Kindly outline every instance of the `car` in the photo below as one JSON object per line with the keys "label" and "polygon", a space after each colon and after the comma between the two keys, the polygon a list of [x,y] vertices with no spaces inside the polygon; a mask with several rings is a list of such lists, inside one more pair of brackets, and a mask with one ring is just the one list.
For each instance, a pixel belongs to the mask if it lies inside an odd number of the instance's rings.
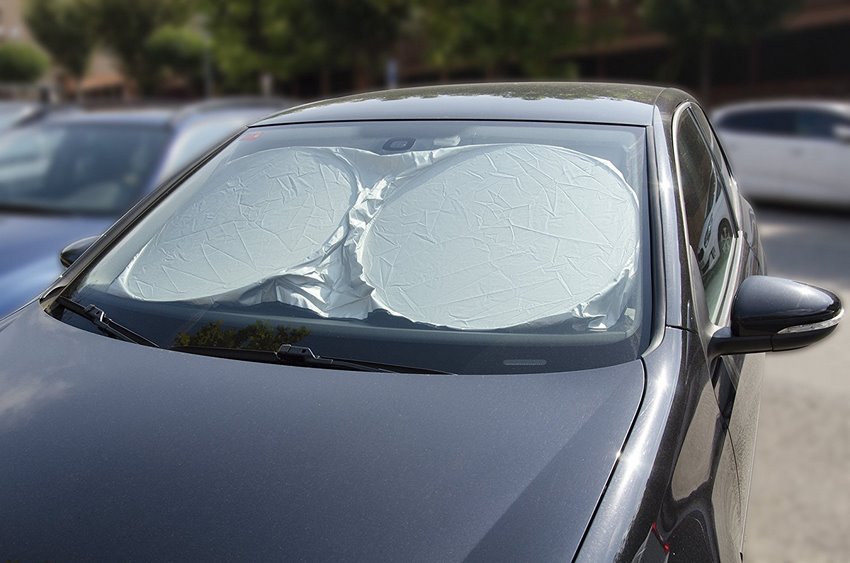
{"label": "car", "polygon": [[54,104],[50,104],[32,101],[0,101],[0,132],[34,123],[51,115],[79,111],[74,105]]}
{"label": "car", "polygon": [[67,244],[86,236],[98,236],[139,199],[247,124],[293,104],[273,99],[223,99],[176,108],[155,108],[61,113],[43,118],[36,124],[16,128],[0,135],[0,315],[5,315],[33,298],[63,271],[57,255]]}
{"label": "car", "polygon": [[718,133],[726,148],[737,178],[744,193],[753,199],[774,202],[801,204],[816,207],[850,207],[850,184],[846,181],[850,173],[850,104],[845,101],[802,100],[769,100],[728,105],[719,108],[712,114]]}
{"label": "car", "polygon": [[[826,290],[768,275],[753,210],[740,193],[705,113],[691,96],[677,89],[617,84],[525,83],[428,87],[364,94],[300,106],[261,121],[141,202],[96,241],[75,246],[68,270],[35,301],[0,322],[0,452],[0,506],[8,507],[0,534],[5,557],[18,560],[219,559],[310,561],[536,561],[732,562],[741,560],[765,352],[802,348],[831,334],[844,312],[839,299]],[[727,218],[733,231],[709,268],[699,268],[705,222]]]}

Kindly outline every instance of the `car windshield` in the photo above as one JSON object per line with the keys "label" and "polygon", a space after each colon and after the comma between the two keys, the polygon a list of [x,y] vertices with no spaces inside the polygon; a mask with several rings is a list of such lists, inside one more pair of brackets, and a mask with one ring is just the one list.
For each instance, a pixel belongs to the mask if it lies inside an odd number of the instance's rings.
{"label": "car windshield", "polygon": [[[648,216],[645,130],[641,127],[513,122],[399,121],[275,126],[250,129],[195,172],[146,215],[65,293],[84,305],[95,304],[118,322],[164,347],[196,346],[274,350],[284,343],[308,347],[317,355],[462,373],[521,373],[583,369],[633,360],[644,347],[649,334]],[[96,330],[73,315],[62,314],[63,321]]]}
{"label": "car windshield", "polygon": [[85,124],[45,124],[8,131],[0,136],[0,210],[25,210],[55,214],[117,215],[124,211],[141,196],[157,166],[168,138],[168,131],[163,128],[144,126]]}

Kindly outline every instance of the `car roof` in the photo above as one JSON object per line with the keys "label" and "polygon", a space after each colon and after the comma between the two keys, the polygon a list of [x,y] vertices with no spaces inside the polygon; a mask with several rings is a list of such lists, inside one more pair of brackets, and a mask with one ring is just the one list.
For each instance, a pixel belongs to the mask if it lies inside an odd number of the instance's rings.
{"label": "car roof", "polygon": [[57,116],[51,119],[51,123],[70,124],[94,124],[127,125],[158,126],[165,127],[169,125],[175,111],[162,108],[150,108],[148,109],[131,109],[86,111],[67,115]]}
{"label": "car roof", "polygon": [[185,125],[220,114],[246,113],[256,119],[265,114],[270,114],[293,105],[294,101],[277,98],[223,98],[198,103],[172,107],[164,106],[157,107],[96,110],[56,116],[51,122],[65,124],[96,124],[179,128]]}
{"label": "car roof", "polygon": [[22,100],[0,100],[0,111],[17,111],[23,109],[36,109],[41,107],[43,105],[38,102]]}
{"label": "car roof", "polygon": [[728,104],[716,107],[712,112],[713,117],[718,118],[722,116],[734,112],[771,109],[818,109],[834,111],[845,114],[850,115],[850,102],[838,100],[818,99],[792,99],[772,99],[758,100]]}
{"label": "car roof", "polygon": [[632,125],[647,125],[651,122],[653,111],[662,92],[684,101],[692,99],[684,92],[652,86],[622,84],[567,82],[540,82],[536,83],[510,83],[439,86],[392,90],[362,94],[311,103],[288,110],[257,123],[256,126],[317,122],[398,119],[489,119],[580,122]]}

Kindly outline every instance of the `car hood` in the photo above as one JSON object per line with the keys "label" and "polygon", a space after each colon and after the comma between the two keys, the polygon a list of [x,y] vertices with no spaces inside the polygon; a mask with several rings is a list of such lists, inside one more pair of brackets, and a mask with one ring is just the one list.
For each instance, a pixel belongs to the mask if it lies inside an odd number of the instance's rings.
{"label": "car hood", "polygon": [[62,273],[63,269],[58,255],[65,246],[82,238],[101,234],[112,223],[112,219],[71,217],[45,217],[0,213],[0,318],[34,297]]}
{"label": "car hood", "polygon": [[0,324],[0,505],[5,508],[0,540],[6,558],[25,560],[207,559],[401,561],[560,561],[572,559],[601,495],[642,398],[645,374],[639,361],[609,368],[568,373],[507,376],[443,376],[337,371],[239,362],[142,347],[84,331],[59,322],[32,304]]}

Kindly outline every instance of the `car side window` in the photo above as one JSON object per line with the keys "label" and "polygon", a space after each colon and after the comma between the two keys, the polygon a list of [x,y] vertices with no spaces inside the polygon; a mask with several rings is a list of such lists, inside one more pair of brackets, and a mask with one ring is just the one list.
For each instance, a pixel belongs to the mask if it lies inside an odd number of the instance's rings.
{"label": "car side window", "polygon": [[794,135],[796,127],[795,122],[795,114],[794,110],[778,109],[768,109],[764,110],[750,110],[731,113],[720,120],[719,125],[726,129],[737,132],[770,135]]}
{"label": "car side window", "polygon": [[842,119],[835,115],[825,111],[815,110],[798,110],[796,124],[798,136],[812,138],[826,140],[833,140],[835,137],[834,130],[837,125],[850,125],[850,120],[846,119]]}
{"label": "car side window", "polygon": [[685,214],[689,243],[696,255],[710,318],[713,323],[721,325],[724,300],[729,288],[729,280],[733,264],[732,260],[737,234],[736,224],[720,165],[715,158],[707,140],[701,131],[692,113],[688,109],[681,116],[676,133],[676,161]]}
{"label": "car side window", "polygon": [[[723,183],[732,202],[737,195],[732,178],[731,167],[729,162],[712,127],[704,113],[696,108],[691,108],[692,114],[696,121],[714,157]],[[733,204],[733,210],[736,208]]]}

